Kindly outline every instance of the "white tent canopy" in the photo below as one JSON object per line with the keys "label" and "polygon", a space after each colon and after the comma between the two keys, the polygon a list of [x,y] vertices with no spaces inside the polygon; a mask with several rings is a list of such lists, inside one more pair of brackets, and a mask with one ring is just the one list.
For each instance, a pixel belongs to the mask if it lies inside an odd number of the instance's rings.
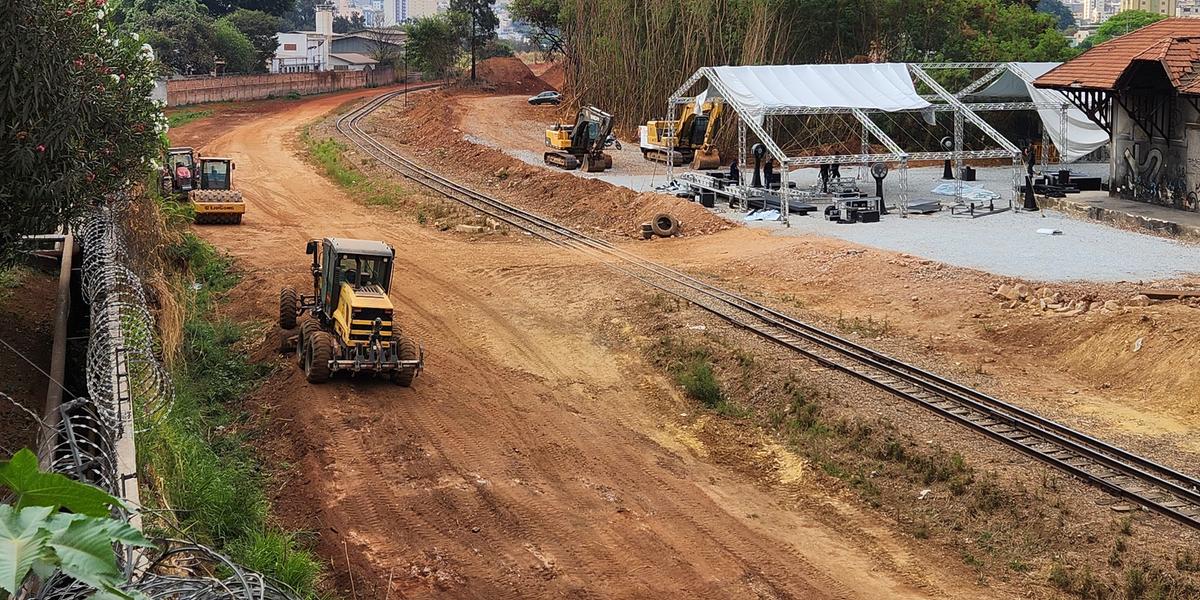
{"label": "white tent canopy", "polygon": [[707,96],[722,96],[740,106],[760,123],[767,113],[809,108],[867,109],[887,111],[919,110],[931,105],[917,92],[906,64],[878,63],[870,64],[719,66],[712,68]]}
{"label": "white tent canopy", "polygon": [[[969,95],[967,99],[971,102],[1033,102],[1038,106],[1037,111],[1047,134],[1058,149],[1063,163],[1073,162],[1109,143],[1109,135],[1070,102],[1062,92],[1034,87],[1033,80],[1061,64],[1056,62],[1008,63],[1008,68],[986,87]],[[1065,124],[1063,116],[1061,107],[1066,107]]]}

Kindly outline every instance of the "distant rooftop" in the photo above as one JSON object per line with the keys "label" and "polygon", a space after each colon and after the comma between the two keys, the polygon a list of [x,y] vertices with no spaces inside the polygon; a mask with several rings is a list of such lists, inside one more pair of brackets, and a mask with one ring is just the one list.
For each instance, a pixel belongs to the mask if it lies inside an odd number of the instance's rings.
{"label": "distant rooftop", "polygon": [[1176,89],[1183,93],[1200,93],[1200,29],[1200,18],[1169,18],[1157,22],[1125,35],[1104,42],[1036,79],[1035,86],[1045,88],[1111,91],[1125,72],[1136,61],[1160,62]]}

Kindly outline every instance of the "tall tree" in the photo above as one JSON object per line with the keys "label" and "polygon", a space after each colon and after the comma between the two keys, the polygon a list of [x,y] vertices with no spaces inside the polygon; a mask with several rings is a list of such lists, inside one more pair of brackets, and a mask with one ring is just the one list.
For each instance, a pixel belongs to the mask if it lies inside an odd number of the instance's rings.
{"label": "tall tree", "polygon": [[201,0],[209,10],[210,14],[218,17],[242,9],[260,11],[277,16],[281,16],[292,10],[296,4],[296,0]]}
{"label": "tall tree", "polygon": [[214,51],[212,41],[212,20],[201,6],[189,6],[183,3],[178,3],[164,6],[140,21],[140,27],[148,42],[153,48],[158,60],[180,74],[210,73],[214,66]]}
{"label": "tall tree", "polygon": [[406,53],[411,66],[427,75],[446,76],[448,70],[458,59],[460,51],[460,40],[453,24],[446,15],[436,15],[416,19],[406,26],[407,38]]}
{"label": "tall tree", "polygon": [[277,34],[283,26],[282,19],[276,16],[260,11],[239,9],[221,19],[230,23],[249,39],[257,54],[257,64],[264,70],[274,56],[278,46]]}
{"label": "tall tree", "polygon": [[403,28],[399,26],[383,28],[377,28],[366,30],[364,34],[369,41],[369,56],[383,66],[397,67],[405,57],[405,33]]}
{"label": "tall tree", "polygon": [[1058,30],[1065,30],[1076,27],[1076,22],[1073,12],[1060,0],[1040,0],[1037,5],[1037,11],[1053,15],[1058,21]]}
{"label": "tall tree", "polygon": [[528,27],[528,38],[547,55],[554,53],[566,54],[566,46],[562,31],[563,0],[513,0],[507,8],[515,23]]}
{"label": "tall tree", "polygon": [[361,14],[357,13],[353,13],[348,17],[340,16],[336,16],[333,21],[332,25],[334,33],[347,33],[364,29],[366,28],[365,17]]}
{"label": "tall tree", "polygon": [[1114,38],[1134,31],[1165,18],[1162,14],[1136,10],[1127,10],[1119,13],[1109,18],[1097,28],[1096,32],[1086,38],[1081,47],[1086,49]]}
{"label": "tall tree", "polygon": [[459,37],[464,40],[464,48],[470,52],[471,58],[471,80],[476,81],[476,65],[478,50],[495,37],[499,22],[494,10],[495,0],[450,0],[449,10],[459,29]]}

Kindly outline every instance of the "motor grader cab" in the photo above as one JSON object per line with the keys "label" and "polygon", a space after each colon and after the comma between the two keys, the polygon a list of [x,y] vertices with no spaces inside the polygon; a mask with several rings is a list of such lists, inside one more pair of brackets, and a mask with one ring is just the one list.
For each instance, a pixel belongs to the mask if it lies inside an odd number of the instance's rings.
{"label": "motor grader cab", "polygon": [[[308,241],[306,251],[312,258],[313,295],[301,295],[292,287],[282,288],[280,295],[280,324],[285,347],[296,349],[299,364],[309,382],[320,383],[341,372],[387,376],[400,386],[409,387],[423,366],[423,352],[417,344],[403,335],[393,321],[394,311],[389,295],[395,253],[391,246],[383,242],[337,238]],[[300,330],[294,337],[288,333],[298,325]]]}
{"label": "motor grader cab", "polygon": [[670,160],[675,167],[691,162],[691,168],[697,170],[709,170],[719,168],[721,163],[720,156],[713,142],[717,120],[723,111],[724,103],[719,98],[702,102],[698,112],[695,101],[684,104],[678,120],[653,120],[639,128],[640,146],[644,157],[648,160],[665,163]]}
{"label": "motor grader cab", "polygon": [[231,159],[216,157],[201,157],[199,161],[196,188],[188,192],[188,198],[195,211],[195,222],[199,224],[208,223],[241,223],[245,208],[241,193],[232,188],[232,175],[236,165]]}
{"label": "motor grader cab", "polygon": [[190,147],[171,147],[167,151],[163,167],[161,186],[162,195],[166,198],[183,198],[198,185],[197,180],[198,173],[196,169],[194,148]]}
{"label": "motor grader cab", "polygon": [[545,145],[552,149],[544,153],[544,162],[549,165],[568,170],[580,168],[587,172],[600,172],[612,168],[612,157],[604,151],[607,146],[614,145],[620,150],[620,143],[611,136],[614,120],[611,115],[593,106],[586,106],[579,110],[574,125],[566,126],[557,124],[546,130]]}

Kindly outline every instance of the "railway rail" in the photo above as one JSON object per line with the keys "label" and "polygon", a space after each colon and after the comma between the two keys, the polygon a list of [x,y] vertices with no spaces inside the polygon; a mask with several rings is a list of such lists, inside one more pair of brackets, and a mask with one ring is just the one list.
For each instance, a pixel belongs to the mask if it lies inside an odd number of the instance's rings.
{"label": "railway rail", "polygon": [[583,252],[610,268],[688,302],[724,320],[804,356],[825,367],[840,371],[920,406],[1108,492],[1191,527],[1200,529],[1200,480],[936,374],[894,358],[801,321],[755,301],[711,285],[678,270],[650,261],[608,242],[587,236],[543,217],[462,186],[412,162],[379,141],[361,127],[361,121],[401,92],[388,92],[339,117],[336,129],[374,159],[408,178],[470,208],[555,245]]}

